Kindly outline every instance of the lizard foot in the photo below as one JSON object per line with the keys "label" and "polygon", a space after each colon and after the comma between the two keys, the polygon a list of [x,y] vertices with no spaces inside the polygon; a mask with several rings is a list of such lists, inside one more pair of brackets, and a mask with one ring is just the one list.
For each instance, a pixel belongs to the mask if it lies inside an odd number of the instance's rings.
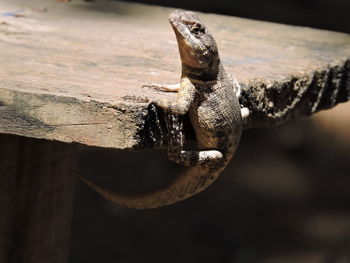
{"label": "lizard foot", "polygon": [[168,159],[176,163],[186,166],[194,166],[199,165],[203,167],[203,168],[212,169],[217,169],[219,165],[220,166],[223,159],[223,156],[221,152],[216,150],[191,151],[184,151],[186,150],[176,151],[177,150],[170,147],[168,149]]}
{"label": "lizard foot", "polygon": [[217,169],[219,165],[220,166],[221,166],[221,162],[223,159],[223,155],[220,151],[214,150],[207,150],[205,151],[200,151],[199,154],[199,158],[198,160],[201,165],[206,168],[211,169]]}
{"label": "lizard foot", "polygon": [[249,116],[249,112],[250,113],[248,108],[247,107],[243,107],[242,109],[241,107],[241,115],[243,120],[244,120]]}

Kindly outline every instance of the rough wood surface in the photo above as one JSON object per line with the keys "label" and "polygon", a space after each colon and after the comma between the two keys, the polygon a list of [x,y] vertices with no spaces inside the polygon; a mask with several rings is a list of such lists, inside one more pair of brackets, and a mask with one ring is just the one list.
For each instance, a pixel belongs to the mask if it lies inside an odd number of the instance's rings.
{"label": "rough wood surface", "polygon": [[[152,146],[161,140],[162,129],[157,127],[158,114],[144,104],[122,100],[124,96],[165,96],[176,97],[172,95],[141,88],[142,84],[149,82],[174,83],[178,81],[180,72],[180,63],[175,37],[166,20],[172,9],[143,5],[118,2],[97,2],[75,1],[63,4],[56,1],[32,0],[8,0],[0,2],[0,132],[40,138],[122,149]],[[350,86],[350,36],[346,34],[210,14],[199,14],[217,40],[222,60],[228,72],[234,74],[238,81],[246,85],[242,102],[253,111],[246,128],[275,125],[292,118],[309,115],[319,110],[334,107],[337,103],[349,100]]]}
{"label": "rough wood surface", "polygon": [[0,262],[7,263],[60,263],[67,262],[68,255],[74,182],[75,177],[73,173],[74,167],[74,149],[72,145],[11,135],[0,135],[0,235]]}

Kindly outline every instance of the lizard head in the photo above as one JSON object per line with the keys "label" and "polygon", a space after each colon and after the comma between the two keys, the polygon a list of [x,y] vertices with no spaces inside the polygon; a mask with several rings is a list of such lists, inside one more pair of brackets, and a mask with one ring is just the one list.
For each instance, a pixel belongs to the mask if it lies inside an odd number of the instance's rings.
{"label": "lizard head", "polygon": [[201,21],[195,13],[188,11],[176,10],[169,16],[169,21],[175,33],[178,44],[180,56],[182,63],[195,69],[208,69],[217,64],[216,61],[218,58],[218,51],[216,43],[213,37],[206,27]]}

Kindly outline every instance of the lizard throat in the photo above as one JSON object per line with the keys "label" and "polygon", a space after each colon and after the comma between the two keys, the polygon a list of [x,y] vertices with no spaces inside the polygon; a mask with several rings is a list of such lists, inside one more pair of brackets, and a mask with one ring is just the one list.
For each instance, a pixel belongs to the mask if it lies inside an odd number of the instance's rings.
{"label": "lizard throat", "polygon": [[196,68],[188,65],[184,63],[182,63],[182,77],[187,77],[192,79],[204,81],[208,81],[217,80],[217,78],[220,72],[221,67],[220,66],[220,61],[216,61],[215,63],[211,63],[207,68]]}

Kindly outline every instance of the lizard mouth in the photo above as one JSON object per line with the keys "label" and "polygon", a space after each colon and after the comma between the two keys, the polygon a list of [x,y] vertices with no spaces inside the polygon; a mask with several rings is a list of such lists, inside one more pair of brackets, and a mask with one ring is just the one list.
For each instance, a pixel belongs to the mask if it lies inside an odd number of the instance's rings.
{"label": "lizard mouth", "polygon": [[180,36],[181,36],[181,32],[182,30],[179,28],[183,26],[181,22],[182,16],[178,13],[180,13],[179,10],[175,10],[169,17],[169,22],[173,29],[177,37]]}
{"label": "lizard mouth", "polygon": [[196,21],[200,19],[192,12],[191,11],[175,10],[169,17],[169,22],[177,36],[181,36],[181,38],[190,38],[190,37],[186,35],[190,35],[189,29],[188,28],[190,24],[193,24],[193,21]]}
{"label": "lizard mouth", "polygon": [[184,13],[179,10],[175,10],[174,12],[170,14],[169,19],[169,21],[172,26],[174,26],[174,24],[182,19],[181,13]]}

